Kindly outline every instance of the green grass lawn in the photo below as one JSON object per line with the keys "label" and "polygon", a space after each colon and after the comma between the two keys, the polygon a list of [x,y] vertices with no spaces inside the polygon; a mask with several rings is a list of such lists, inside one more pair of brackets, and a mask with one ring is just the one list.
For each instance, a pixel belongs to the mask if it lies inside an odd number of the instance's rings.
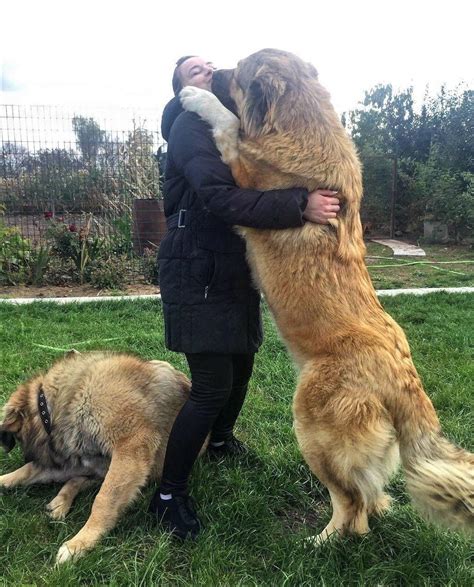
{"label": "green grass lawn", "polygon": [[[77,532],[87,518],[95,490],[80,495],[65,522],[51,522],[43,509],[58,489],[53,486],[20,488],[0,495],[0,585],[239,585],[377,586],[409,585],[472,586],[472,544],[464,537],[428,526],[416,515],[408,500],[402,475],[394,479],[388,491],[397,499],[393,510],[383,520],[372,519],[372,532],[362,539],[352,537],[329,543],[317,550],[305,547],[302,538],[320,532],[331,516],[327,492],[310,473],[299,452],[292,430],[291,400],[296,378],[284,347],[266,313],[266,341],[258,356],[249,396],[239,422],[238,436],[250,446],[254,456],[246,463],[213,463],[204,458],[196,465],[191,488],[206,528],[196,544],[177,544],[153,526],[145,512],[153,488],[149,486],[97,549],[75,564],[56,569],[52,566],[59,545]],[[184,357],[164,350],[161,309],[158,301],[105,302],[60,306],[39,303],[27,306],[0,305],[0,338],[2,354],[1,404],[19,382],[46,366],[65,349],[89,350],[99,348],[134,351],[147,358],[163,358],[186,371]],[[382,300],[386,308],[407,331],[417,368],[435,404],[448,437],[470,450],[474,450],[472,378],[473,295],[433,294],[425,297],[405,296]],[[0,456],[0,472],[11,471],[22,463],[19,450]]]}
{"label": "green grass lawn", "polygon": [[376,289],[389,289],[423,287],[457,287],[474,286],[474,252],[472,247],[451,245],[420,245],[426,251],[426,257],[393,256],[393,251],[388,247],[369,241],[367,245],[367,256],[366,261],[373,284]]}

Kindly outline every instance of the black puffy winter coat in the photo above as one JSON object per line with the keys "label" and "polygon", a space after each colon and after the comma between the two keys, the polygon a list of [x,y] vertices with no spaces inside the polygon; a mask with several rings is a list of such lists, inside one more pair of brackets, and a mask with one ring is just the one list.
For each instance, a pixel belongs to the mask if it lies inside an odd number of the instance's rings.
{"label": "black puffy winter coat", "polygon": [[245,241],[233,230],[233,225],[275,229],[301,226],[304,222],[302,214],[307,202],[307,189],[276,190],[265,192],[237,188],[229,167],[222,162],[211,133],[210,127],[194,113],[183,112],[176,97],[166,107],[163,115],[162,132],[168,143],[164,190],[164,208],[168,224],[168,231],[160,246],[159,253],[160,284],[164,313],[166,345],[171,350],[189,353],[207,352],[216,353],[251,353],[257,351],[262,341],[262,329],[260,311],[260,295],[253,285],[246,260]]}

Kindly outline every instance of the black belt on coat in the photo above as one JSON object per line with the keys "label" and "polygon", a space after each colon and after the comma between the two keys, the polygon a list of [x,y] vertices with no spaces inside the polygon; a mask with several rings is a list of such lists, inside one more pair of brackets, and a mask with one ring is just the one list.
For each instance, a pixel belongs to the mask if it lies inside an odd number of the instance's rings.
{"label": "black belt on coat", "polygon": [[176,228],[184,228],[189,225],[192,217],[192,213],[190,210],[182,209],[177,213],[173,214],[166,218],[167,227],[169,231]]}
{"label": "black belt on coat", "polygon": [[176,229],[176,228],[180,229],[188,227],[194,222],[198,220],[201,229],[208,231],[218,230],[222,228],[223,222],[218,218],[207,215],[204,211],[200,210],[195,211],[193,210],[180,209],[177,213],[172,214],[166,218],[166,222],[168,230]]}

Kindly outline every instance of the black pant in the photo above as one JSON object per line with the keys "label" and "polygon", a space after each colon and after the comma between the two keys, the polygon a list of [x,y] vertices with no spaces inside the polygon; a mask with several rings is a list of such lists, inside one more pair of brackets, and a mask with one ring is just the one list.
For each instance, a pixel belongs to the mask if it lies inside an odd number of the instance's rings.
{"label": "black pant", "polygon": [[234,426],[244,401],[254,362],[254,354],[214,354],[200,353],[186,355],[191,374],[192,387],[189,398],[179,413],[172,428],[168,442],[160,490],[161,493],[179,495],[186,494],[188,480],[192,467],[207,436],[211,431],[211,441],[217,442],[231,438]]}

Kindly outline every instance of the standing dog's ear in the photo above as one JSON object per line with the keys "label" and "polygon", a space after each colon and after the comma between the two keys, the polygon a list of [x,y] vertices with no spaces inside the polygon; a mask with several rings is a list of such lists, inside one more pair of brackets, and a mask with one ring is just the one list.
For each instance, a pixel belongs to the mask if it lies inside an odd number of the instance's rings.
{"label": "standing dog's ear", "polygon": [[234,71],[233,69],[221,69],[214,71],[212,79],[212,93],[214,93],[222,104],[235,115],[239,116],[238,110],[235,102],[230,93],[230,85]]}
{"label": "standing dog's ear", "polygon": [[310,63],[308,63],[310,62],[306,63],[307,67],[307,71],[310,78],[314,78],[314,79],[318,80],[319,76],[317,69]]}
{"label": "standing dog's ear", "polygon": [[[243,131],[250,137],[256,137],[271,129],[275,109],[278,101],[285,93],[287,86],[286,80],[282,78],[280,74],[267,68],[266,66],[262,66],[257,72],[248,89],[241,118]],[[268,128],[264,127],[268,124]]]}
{"label": "standing dog's ear", "polygon": [[9,431],[5,430],[0,425],[0,446],[8,453],[14,448],[16,441],[13,433]]}

